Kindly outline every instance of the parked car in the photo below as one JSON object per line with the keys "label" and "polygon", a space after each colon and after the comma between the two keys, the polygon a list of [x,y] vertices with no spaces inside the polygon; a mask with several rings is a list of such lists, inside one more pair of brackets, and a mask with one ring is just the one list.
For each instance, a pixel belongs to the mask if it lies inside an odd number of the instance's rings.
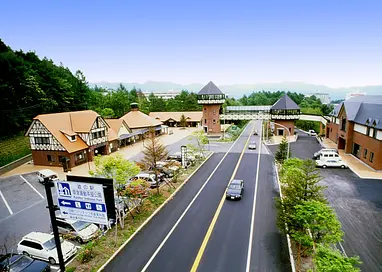
{"label": "parked car", "polygon": [[[134,176],[134,177],[130,179],[130,182],[134,180],[141,179],[142,179],[148,182],[149,183],[151,188],[153,188],[157,187],[157,183],[155,179],[155,174],[151,173],[140,173]],[[161,177],[158,177],[158,183],[161,183]]]}
{"label": "parked car", "polygon": [[256,149],[257,148],[256,143],[257,142],[252,141],[254,142],[250,142],[249,146],[248,144],[248,149]]}
{"label": "parked car", "polygon": [[50,267],[48,263],[39,260],[35,260],[25,255],[15,254],[7,254],[5,255],[0,255],[0,272],[45,272],[50,271]]}
{"label": "parked car", "polygon": [[38,180],[41,184],[43,182],[45,178],[49,178],[53,181],[57,180],[59,179],[57,173],[49,169],[42,169],[44,170],[40,170],[37,172]]}
{"label": "parked car", "polygon": [[77,240],[81,243],[85,243],[95,238],[99,235],[99,229],[96,225],[91,223],[78,220],[76,220],[66,219],[60,216],[56,216],[56,221],[58,228],[59,233],[64,234],[71,234],[76,237]]}
{"label": "parked car", "polygon": [[315,136],[318,134],[313,130],[309,130],[308,133],[310,136]]}
{"label": "parked car", "polygon": [[[168,160],[175,160],[179,162],[183,161],[182,160],[181,152],[176,152],[168,156]],[[195,157],[189,154],[187,154],[186,159],[187,166],[193,164],[195,161]]]}
{"label": "parked car", "polygon": [[233,200],[238,199],[242,199],[244,188],[244,181],[242,180],[237,180],[233,179],[229,184],[227,188],[226,197],[227,199],[231,199]]}
{"label": "parked car", "polygon": [[[339,157],[338,151],[335,149],[322,149],[319,151],[314,153],[313,158],[315,160],[319,159],[321,156],[328,157]],[[326,155],[328,156],[325,156]]]}
{"label": "parked car", "polygon": [[[55,264],[59,262],[58,257],[55,241],[53,235],[47,233],[37,232],[31,232],[23,237],[18,244],[17,248],[17,252],[31,257],[44,260],[49,261],[50,264]],[[60,239],[64,262],[65,262],[70,258],[77,253],[77,249],[74,244],[64,240],[62,238]]]}
{"label": "parked car", "polygon": [[345,162],[344,162],[340,159],[322,159],[324,160],[319,159],[321,160],[316,160],[316,166],[324,168],[330,167],[334,167],[347,168],[347,166]]}

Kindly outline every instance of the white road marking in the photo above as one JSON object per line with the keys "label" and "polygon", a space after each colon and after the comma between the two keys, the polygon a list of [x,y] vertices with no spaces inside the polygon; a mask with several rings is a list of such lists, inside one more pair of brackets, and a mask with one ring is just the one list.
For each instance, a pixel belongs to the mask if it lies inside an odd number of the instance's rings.
{"label": "white road marking", "polygon": [[348,257],[341,243],[342,242],[339,242],[340,248],[341,246],[342,251],[346,258],[347,257]]}
{"label": "white road marking", "polygon": [[22,176],[20,174],[20,177],[34,190],[43,200],[44,198],[44,196],[33,186]]}
{"label": "white road marking", "polygon": [[4,218],[0,219],[0,224],[8,219],[21,213],[41,203],[42,201],[43,203],[43,200],[39,200],[39,201],[23,209],[16,212],[12,215],[10,215]]}
{"label": "white road marking", "polygon": [[258,184],[260,163],[261,152],[262,142],[262,138],[261,140],[262,135],[261,130],[262,132],[262,124],[260,130],[259,136],[260,134],[260,140],[258,156],[257,169],[256,174],[255,187],[253,203],[252,215],[250,229],[250,234],[248,246],[247,257],[246,268],[246,272],[249,272],[250,270],[251,257],[252,247],[253,238],[254,224],[255,215],[256,207],[256,201],[258,188]]}
{"label": "white road marking", "polygon": [[244,131],[246,131],[247,127],[245,127],[239,136],[231,146],[220,161],[213,171],[202,186],[194,197],[181,215],[171,229],[159,246],[151,257],[141,271],[142,272],[146,271],[149,266],[161,249],[174,231],[187,212],[205,187],[225,158],[229,153],[233,147],[241,137]]}
{"label": "white road marking", "polygon": [[5,198],[2,192],[1,191],[0,189],[0,196],[5,204],[10,214],[13,215],[13,212]]}

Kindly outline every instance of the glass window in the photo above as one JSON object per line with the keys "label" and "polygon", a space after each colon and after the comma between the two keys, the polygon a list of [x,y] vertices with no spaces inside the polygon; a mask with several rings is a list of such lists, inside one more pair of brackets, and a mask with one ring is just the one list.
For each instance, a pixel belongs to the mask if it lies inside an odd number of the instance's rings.
{"label": "glass window", "polygon": [[364,149],[363,158],[365,158],[366,160],[367,155],[367,151],[368,153],[367,149]]}
{"label": "glass window", "polygon": [[370,156],[369,161],[372,162],[373,162],[374,154],[373,152],[370,152]]}
{"label": "glass window", "polygon": [[53,155],[47,155],[47,160],[50,162],[55,162],[55,156]]}
{"label": "glass window", "polygon": [[213,124],[216,124],[216,120],[214,118],[213,120]]}
{"label": "glass window", "polygon": [[42,245],[34,242],[30,242],[29,248],[30,247],[34,249],[41,250],[43,249]]}
{"label": "glass window", "polygon": [[91,225],[91,223],[82,221],[77,221],[73,223],[73,226],[76,231],[80,231],[86,228]]}
{"label": "glass window", "polygon": [[71,140],[74,141],[76,140],[76,136],[74,134],[72,137],[71,135]]}

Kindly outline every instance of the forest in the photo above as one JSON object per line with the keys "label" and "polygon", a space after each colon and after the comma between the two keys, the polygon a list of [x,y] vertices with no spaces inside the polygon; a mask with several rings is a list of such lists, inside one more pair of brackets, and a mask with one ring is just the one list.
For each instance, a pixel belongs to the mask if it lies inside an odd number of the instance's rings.
{"label": "forest", "polygon": [[[152,94],[145,97],[140,89],[127,90],[121,83],[117,89],[107,90],[98,86],[90,88],[84,73],[78,70],[73,73],[61,63],[57,65],[52,60],[45,57],[40,59],[35,52],[14,51],[0,39],[0,94],[1,109],[0,140],[25,133],[33,118],[39,114],[90,109],[95,111],[105,117],[112,118],[119,118],[130,110],[130,103],[134,102],[138,103],[141,111],[147,113],[154,111],[192,111],[201,110],[201,106],[197,104],[197,94],[184,90],[173,99],[166,100],[156,97]],[[285,93],[280,91],[276,92],[262,91],[249,94],[237,99],[228,97],[223,106],[238,105],[272,105]],[[303,113],[318,114],[327,114],[333,109],[329,106],[321,104],[320,100],[313,97],[306,97],[302,94],[291,92],[286,93],[301,107]]]}

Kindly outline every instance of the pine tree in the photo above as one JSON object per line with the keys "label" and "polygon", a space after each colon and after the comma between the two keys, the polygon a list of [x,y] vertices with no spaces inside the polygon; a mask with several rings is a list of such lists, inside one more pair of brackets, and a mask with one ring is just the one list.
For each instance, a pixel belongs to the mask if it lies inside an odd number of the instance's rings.
{"label": "pine tree", "polygon": [[[275,157],[276,161],[280,163],[281,164],[287,159],[288,153],[288,142],[286,136],[284,135],[281,142],[280,142],[278,151],[276,152]],[[289,159],[291,156],[291,151],[289,147]]]}
{"label": "pine tree", "polygon": [[184,115],[185,114],[182,114],[180,120],[180,127],[184,128],[185,127],[187,126],[187,121]]}

